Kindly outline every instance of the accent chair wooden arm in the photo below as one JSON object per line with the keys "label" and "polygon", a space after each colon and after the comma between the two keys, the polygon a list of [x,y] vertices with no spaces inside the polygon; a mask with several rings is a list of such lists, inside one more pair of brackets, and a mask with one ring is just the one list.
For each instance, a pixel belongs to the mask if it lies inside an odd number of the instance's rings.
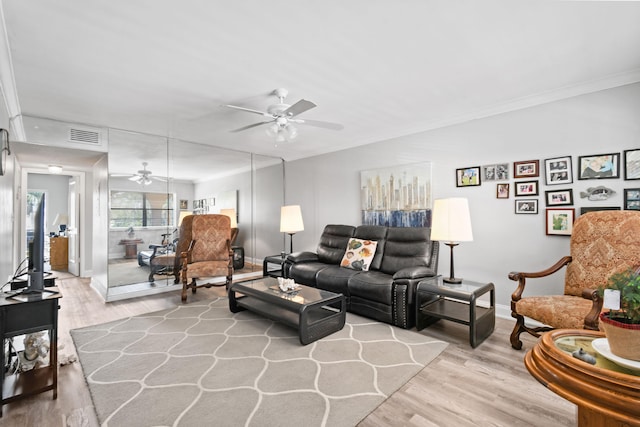
{"label": "accent chair wooden arm", "polygon": [[181,255],[182,265],[182,269],[186,270],[188,264],[191,263],[191,256],[195,242],[195,240],[191,240],[187,250],[182,252]]}
{"label": "accent chair wooden arm", "polygon": [[526,284],[526,278],[539,278],[548,276],[558,271],[562,268],[569,264],[572,260],[572,256],[565,256],[552,266],[544,270],[537,272],[510,272],[508,276],[510,280],[518,281],[518,287],[512,295],[512,301],[516,301],[520,300]]}
{"label": "accent chair wooden arm", "polygon": [[584,325],[585,329],[595,330],[599,330],[599,316],[603,306],[603,300],[600,296],[597,290],[583,289],[581,297],[592,301],[592,307],[590,311],[585,318]]}

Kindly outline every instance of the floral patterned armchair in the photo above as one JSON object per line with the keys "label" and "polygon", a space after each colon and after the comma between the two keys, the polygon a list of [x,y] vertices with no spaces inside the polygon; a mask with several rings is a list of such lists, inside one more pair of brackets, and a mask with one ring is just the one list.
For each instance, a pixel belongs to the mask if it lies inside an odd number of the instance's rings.
{"label": "floral patterned armchair", "polygon": [[[233,253],[231,249],[231,230],[229,217],[225,215],[213,214],[195,215],[186,217],[183,222],[188,218],[190,219],[190,234],[186,228],[182,230],[178,249],[182,249],[184,244],[188,242],[188,246],[186,250],[181,251],[181,278],[183,286],[181,300],[186,303],[187,295],[187,289],[191,289],[194,294],[198,287],[224,286],[228,287],[232,282],[233,268]],[[224,283],[212,283],[210,279],[224,275],[225,279]],[[205,279],[204,283],[198,284],[197,280]]]}
{"label": "floral patterned armchair", "polygon": [[[540,333],[559,328],[598,330],[598,317],[602,308],[602,302],[596,291],[597,287],[605,283],[612,274],[629,268],[640,266],[640,211],[615,211],[609,210],[592,212],[582,215],[575,221],[570,243],[570,256],[565,256],[548,269],[535,273],[515,272],[509,273],[509,278],[518,282],[518,287],[512,295],[511,307],[512,315],[517,321],[509,339],[513,348],[522,349],[522,343],[519,337],[523,331],[539,337]],[[527,278],[539,278],[548,276],[559,271],[566,266],[564,295],[531,296],[523,297]],[[525,325],[525,317],[535,320],[547,326],[533,327]]]}

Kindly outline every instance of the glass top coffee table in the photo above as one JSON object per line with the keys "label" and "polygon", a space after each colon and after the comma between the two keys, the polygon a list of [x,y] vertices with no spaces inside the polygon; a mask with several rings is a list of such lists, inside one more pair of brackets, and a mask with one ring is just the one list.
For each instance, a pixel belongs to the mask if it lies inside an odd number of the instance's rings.
{"label": "glass top coffee table", "polygon": [[284,292],[279,289],[277,279],[269,277],[247,282],[233,283],[228,292],[230,310],[235,313],[246,309],[266,317],[297,329],[299,333],[300,342],[305,345],[338,331],[344,327],[346,316],[346,303],[343,295],[303,285],[291,292]]}

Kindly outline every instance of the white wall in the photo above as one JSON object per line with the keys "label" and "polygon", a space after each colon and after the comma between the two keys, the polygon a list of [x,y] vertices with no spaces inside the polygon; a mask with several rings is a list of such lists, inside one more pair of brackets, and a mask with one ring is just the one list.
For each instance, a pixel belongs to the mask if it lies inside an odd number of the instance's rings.
{"label": "white wall", "polygon": [[40,174],[30,173],[28,176],[28,190],[43,190],[47,193],[46,208],[45,233],[48,235],[51,232],[57,232],[59,227],[52,225],[55,219],[57,214],[68,215],[69,176],[63,175]]}
{"label": "white wall", "polygon": [[[286,163],[286,204],[301,204],[306,230],[295,235],[295,250],[314,250],[325,224],[360,224],[359,171],[427,161],[433,162],[433,198],[468,197],[470,205],[474,236],[474,242],[463,243],[455,249],[456,276],[478,281],[491,281],[496,285],[497,303],[508,307],[515,284],[506,277],[510,271],[537,271],[547,268],[569,252],[569,237],[545,236],[545,190],[572,188],[577,218],[580,206],[622,206],[623,189],[640,187],[640,181],[624,181],[622,170],[620,179],[580,181],[576,179],[577,156],[618,152],[628,149],[640,149],[640,84],[634,84],[473,121],[436,130],[380,142],[342,151]],[[479,187],[457,188],[455,184],[455,168],[509,162],[512,177],[514,161],[540,160],[541,170],[544,159],[568,155],[573,157],[574,183],[566,186],[545,186],[543,176],[539,178],[539,215],[514,215],[513,177],[510,181],[510,199],[496,199],[496,181],[485,182]],[[590,202],[580,198],[579,193],[589,187],[604,185],[618,192],[613,198],[600,202]],[[563,272],[550,279],[537,279],[536,288],[528,287],[531,295],[562,291],[564,276]],[[449,248],[441,244],[440,273],[449,274]]]}
{"label": "white wall", "polygon": [[108,211],[109,199],[108,188],[108,160],[106,154],[94,165],[93,170],[91,184],[87,186],[91,191],[91,198],[87,197],[91,202],[91,210],[87,210],[87,216],[92,216],[91,241],[91,254],[92,264],[91,285],[105,300],[107,296],[108,278],[108,228],[109,224]]}
{"label": "white wall", "polygon": [[[0,252],[3,256],[0,256],[0,286],[4,285],[7,280],[13,275],[15,267],[14,260],[18,252],[14,245],[14,238],[17,227],[14,226],[14,190],[15,178],[14,174],[15,168],[14,164],[15,154],[7,157],[7,169],[4,175],[0,177]],[[0,123],[0,127],[7,128],[8,119],[4,107],[4,103],[0,103]]]}

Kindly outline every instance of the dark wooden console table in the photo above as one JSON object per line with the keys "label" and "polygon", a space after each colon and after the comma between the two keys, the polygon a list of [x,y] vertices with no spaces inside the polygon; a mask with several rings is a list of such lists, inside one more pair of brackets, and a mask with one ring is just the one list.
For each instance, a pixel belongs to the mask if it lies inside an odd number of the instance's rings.
{"label": "dark wooden console table", "polygon": [[[2,409],[3,405],[25,397],[51,390],[53,391],[53,399],[57,399],[57,380],[58,366],[57,355],[58,301],[62,296],[55,287],[46,289],[54,291],[19,299],[15,298],[10,298],[8,293],[0,293],[0,335],[2,339],[3,347],[0,353],[0,418],[2,415]],[[49,366],[36,368],[22,373],[7,374],[4,369],[7,363],[4,349],[7,340],[17,336],[33,333],[48,330],[50,344],[49,361]],[[9,358],[18,356],[8,352]]]}

